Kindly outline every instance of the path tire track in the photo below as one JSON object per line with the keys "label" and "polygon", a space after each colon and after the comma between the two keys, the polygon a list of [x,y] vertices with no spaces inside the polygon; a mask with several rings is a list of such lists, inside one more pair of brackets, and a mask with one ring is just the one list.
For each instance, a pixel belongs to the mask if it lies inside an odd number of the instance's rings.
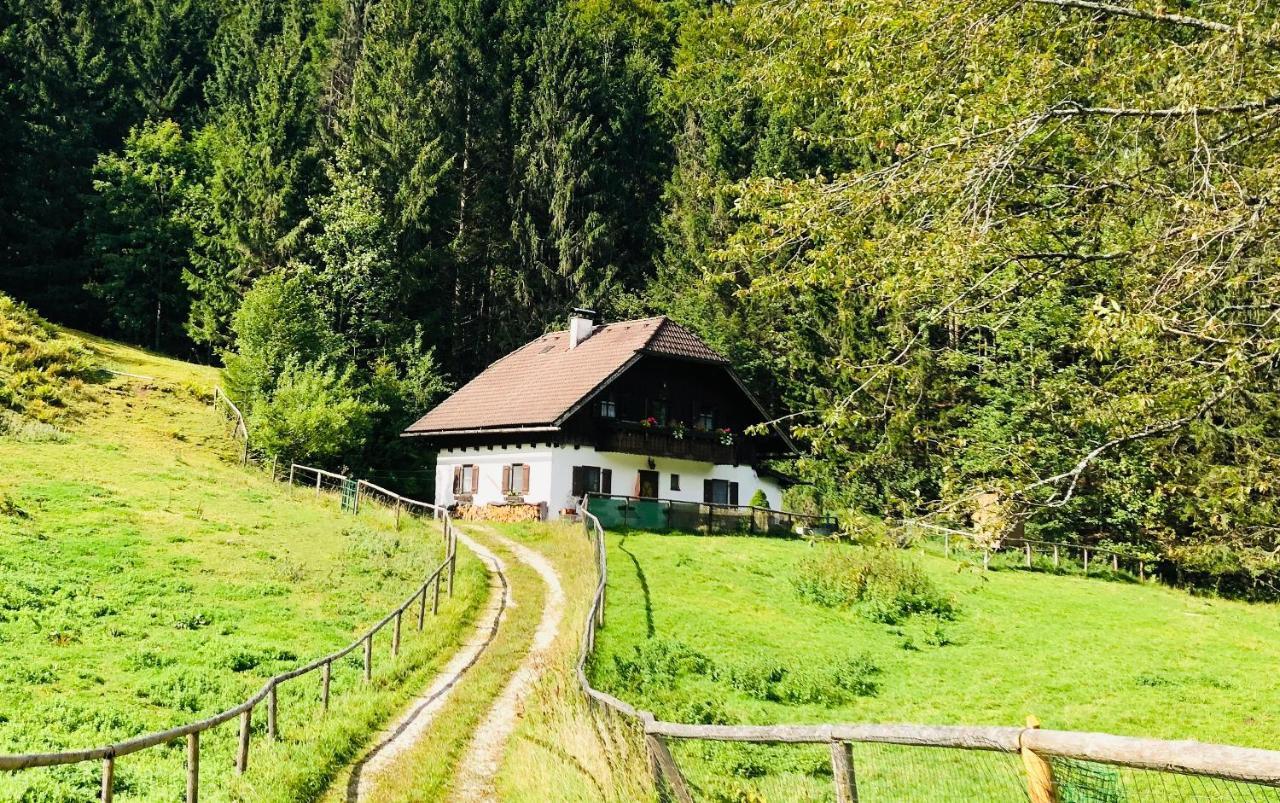
{"label": "path tire track", "polygon": [[507,610],[513,603],[510,585],[505,574],[505,564],[495,553],[457,530],[457,539],[478,556],[488,569],[490,590],[489,597],[469,638],[424,692],[413,700],[406,711],[379,734],[373,747],[354,765],[347,784],[346,801],[355,803],[366,798],[377,782],[378,776],[421,739],[447,701],[456,686],[494,640]]}
{"label": "path tire track", "polygon": [[485,718],[476,730],[458,768],[456,790],[453,799],[462,803],[497,800],[495,783],[507,743],[515,729],[523,705],[534,685],[546,670],[550,650],[559,632],[565,605],[565,596],[558,576],[550,560],[539,552],[485,528],[485,533],[513,553],[516,559],[529,566],[540,576],[547,588],[542,614],[528,653],[494,702]]}

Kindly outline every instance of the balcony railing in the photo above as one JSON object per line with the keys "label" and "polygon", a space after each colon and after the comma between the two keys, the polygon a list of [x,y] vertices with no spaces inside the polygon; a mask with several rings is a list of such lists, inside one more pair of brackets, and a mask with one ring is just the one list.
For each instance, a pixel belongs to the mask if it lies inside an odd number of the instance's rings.
{"label": "balcony railing", "polygon": [[687,429],[679,437],[673,429],[656,426],[646,427],[638,423],[616,421],[603,426],[597,448],[603,451],[611,451],[724,464],[748,463],[742,443],[725,444],[719,433]]}

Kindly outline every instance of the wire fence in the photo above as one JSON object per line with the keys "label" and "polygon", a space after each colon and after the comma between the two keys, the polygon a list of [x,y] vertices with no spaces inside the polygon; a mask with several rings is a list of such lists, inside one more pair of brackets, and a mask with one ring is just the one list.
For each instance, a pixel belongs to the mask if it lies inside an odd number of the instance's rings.
{"label": "wire fence", "polygon": [[[595,551],[598,581],[584,626],[576,673],[581,690],[593,705],[642,730],[656,789],[664,800],[768,799],[846,803],[1012,801],[1036,803],[1144,803],[1148,801],[1280,801],[1280,752],[1186,741],[1168,741],[1069,731],[1041,730],[1032,718],[1025,727],[871,724],[775,725],[713,725],[666,722],[592,686],[586,672],[598,630],[604,627],[608,579],[604,527],[583,498],[582,523]],[[787,761],[766,761],[751,751],[791,751]]]}
{"label": "wire fence", "polygon": [[794,537],[808,533],[835,530],[835,518],[787,512],[760,507],[592,493],[588,495],[593,506],[592,510],[606,528],[635,528],[655,532],[676,532]]}
{"label": "wire fence", "polygon": [[1152,576],[1153,560],[1149,555],[1127,553],[1099,546],[1076,543],[1043,541],[1021,537],[1008,537],[993,543],[983,541],[975,533],[919,521],[907,521],[902,524],[903,540],[906,545],[927,544],[940,547],[943,557],[976,562],[980,559],[984,570],[995,568],[1116,577],[1123,576],[1145,583]]}
{"label": "wire fence", "polygon": [[[371,503],[385,505],[389,500],[440,521],[446,557],[406,599],[348,645],[307,664],[269,678],[259,690],[236,705],[204,719],[108,745],[77,750],[20,754],[0,754],[0,771],[14,772],[39,767],[52,767],[92,761],[101,761],[100,801],[110,803],[114,798],[117,761],[129,754],[186,740],[186,800],[190,803],[198,802],[200,783],[201,734],[233,720],[240,722],[234,762],[237,775],[246,772],[249,764],[254,713],[265,706],[267,738],[273,742],[280,741],[280,689],[285,684],[316,672],[319,676],[319,695],[322,711],[329,711],[336,670],[352,665],[347,656],[362,655],[358,664],[365,687],[372,681],[375,665],[375,639],[389,640],[390,655],[397,658],[401,652],[404,617],[416,617],[416,631],[423,631],[429,598],[432,616],[437,614],[443,584],[447,595],[452,597],[456,565],[456,535],[447,509],[405,498],[368,483],[363,483],[365,498]],[[322,469],[294,465],[290,467],[289,482],[305,477],[309,488],[313,478],[316,491],[345,487],[349,483],[355,487],[357,502],[351,512],[358,511],[361,483]],[[215,391],[215,406],[219,397],[238,414],[231,402],[219,391]],[[242,417],[234,424],[247,440]]]}

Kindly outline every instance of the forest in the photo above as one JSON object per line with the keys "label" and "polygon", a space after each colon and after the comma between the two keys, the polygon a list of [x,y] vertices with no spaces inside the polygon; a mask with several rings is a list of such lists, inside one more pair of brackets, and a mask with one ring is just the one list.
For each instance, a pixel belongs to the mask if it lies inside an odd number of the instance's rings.
{"label": "forest", "polygon": [[720,348],[805,447],[788,471],[805,481],[793,503],[887,518],[960,515],[978,494],[998,494],[1006,518],[1049,540],[1085,540],[1157,559],[1180,579],[1257,597],[1280,593],[1280,396],[1280,243],[1280,7],[1242,0],[857,0],[280,0],[0,0],[0,288],[57,322],[226,368],[227,389],[245,406],[259,443],[273,455],[355,468],[404,469],[422,461],[396,437],[403,424],[511,348],[563,323],[572,306],[591,306],[610,319],[665,312]]}

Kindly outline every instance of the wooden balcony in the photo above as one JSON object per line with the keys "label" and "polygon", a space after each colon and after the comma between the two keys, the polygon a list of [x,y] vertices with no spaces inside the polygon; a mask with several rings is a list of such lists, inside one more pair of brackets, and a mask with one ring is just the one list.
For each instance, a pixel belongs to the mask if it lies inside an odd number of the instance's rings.
{"label": "wooden balcony", "polygon": [[618,422],[613,425],[601,428],[596,445],[597,450],[725,464],[735,464],[743,461],[745,457],[741,444],[725,445],[715,433],[687,430],[680,439],[668,429]]}

